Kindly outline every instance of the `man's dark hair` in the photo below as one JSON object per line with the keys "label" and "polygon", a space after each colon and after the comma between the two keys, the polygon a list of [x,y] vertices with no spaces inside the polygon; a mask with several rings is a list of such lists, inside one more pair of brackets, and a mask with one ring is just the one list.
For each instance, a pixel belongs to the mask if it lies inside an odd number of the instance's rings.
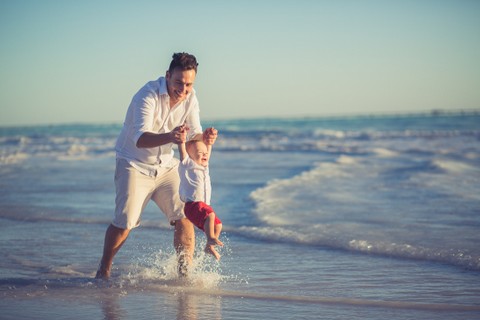
{"label": "man's dark hair", "polygon": [[198,64],[196,59],[195,56],[184,52],[180,53],[174,53],[172,57],[172,60],[168,69],[169,73],[173,73],[174,69],[178,68],[183,71],[190,70],[194,69],[196,74],[197,72],[197,68]]}

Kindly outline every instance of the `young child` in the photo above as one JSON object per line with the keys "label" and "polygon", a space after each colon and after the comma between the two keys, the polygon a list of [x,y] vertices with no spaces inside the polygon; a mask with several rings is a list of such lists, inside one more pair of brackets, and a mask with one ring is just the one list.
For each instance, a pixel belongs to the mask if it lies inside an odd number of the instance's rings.
{"label": "young child", "polygon": [[179,144],[180,162],[179,166],[180,184],[180,199],[185,202],[184,212],[186,216],[195,226],[204,231],[207,237],[207,243],[205,248],[205,252],[211,254],[219,261],[220,256],[215,249],[216,245],[223,246],[223,243],[218,239],[222,228],[222,223],[210,206],[211,190],[211,185],[208,165],[213,143],[215,142],[217,134],[217,130],[210,127],[209,131],[211,139],[203,139],[206,141],[194,140]]}

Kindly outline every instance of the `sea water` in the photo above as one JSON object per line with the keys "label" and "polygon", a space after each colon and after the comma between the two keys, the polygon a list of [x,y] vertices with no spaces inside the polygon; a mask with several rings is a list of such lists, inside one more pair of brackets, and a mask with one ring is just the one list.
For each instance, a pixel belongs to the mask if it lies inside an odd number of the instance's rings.
{"label": "sea water", "polygon": [[201,253],[206,238],[197,230],[197,247],[193,274],[186,280],[176,278],[176,260],[172,245],[173,231],[155,205],[149,203],[143,215],[141,227],[135,229],[115,259],[111,280],[106,282],[93,279],[101,254],[105,231],[112,217],[114,205],[113,173],[115,162],[114,144],[121,125],[62,125],[0,128],[0,319],[353,319],[479,319],[480,310],[480,114],[461,113],[286,119],[263,119],[204,121],[204,127],[213,126],[219,130],[210,165],[213,191],[212,205],[224,223],[220,263]]}

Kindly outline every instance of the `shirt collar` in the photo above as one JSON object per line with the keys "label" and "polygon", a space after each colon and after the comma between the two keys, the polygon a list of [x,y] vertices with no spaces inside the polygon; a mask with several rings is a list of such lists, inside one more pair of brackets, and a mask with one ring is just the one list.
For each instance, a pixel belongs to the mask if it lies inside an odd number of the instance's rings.
{"label": "shirt collar", "polygon": [[167,84],[166,78],[165,77],[161,77],[158,79],[160,87],[159,88],[159,94],[162,95],[168,95]]}

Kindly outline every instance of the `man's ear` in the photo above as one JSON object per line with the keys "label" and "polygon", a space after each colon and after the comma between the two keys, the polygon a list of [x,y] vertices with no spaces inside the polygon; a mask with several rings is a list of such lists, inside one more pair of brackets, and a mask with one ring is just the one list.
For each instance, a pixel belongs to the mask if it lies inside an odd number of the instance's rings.
{"label": "man's ear", "polygon": [[166,79],[170,79],[170,73],[167,69],[165,77]]}

